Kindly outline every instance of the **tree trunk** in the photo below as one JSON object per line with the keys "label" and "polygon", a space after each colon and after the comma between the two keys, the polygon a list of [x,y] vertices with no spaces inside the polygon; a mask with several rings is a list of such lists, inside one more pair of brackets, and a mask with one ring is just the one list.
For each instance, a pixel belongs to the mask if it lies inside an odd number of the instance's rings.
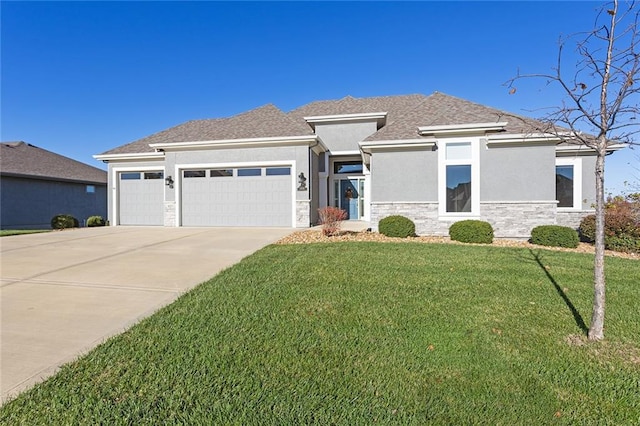
{"label": "tree trunk", "polygon": [[604,257],[605,243],[604,239],[605,235],[604,169],[606,152],[606,141],[602,135],[598,144],[595,172],[596,176],[596,216],[594,274],[594,295],[592,316],[588,336],[589,340],[602,340],[604,336],[605,296],[605,268]]}

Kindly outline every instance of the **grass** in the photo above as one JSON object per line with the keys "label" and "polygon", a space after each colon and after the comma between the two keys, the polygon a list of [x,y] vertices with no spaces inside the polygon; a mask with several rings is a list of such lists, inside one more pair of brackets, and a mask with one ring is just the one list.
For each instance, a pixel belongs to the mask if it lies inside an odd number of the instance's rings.
{"label": "grass", "polygon": [[638,314],[640,261],[608,258],[607,340],[596,344],[585,340],[591,301],[591,256],[542,250],[431,244],[338,243],[267,247],[200,286],[121,335],[111,339],[0,409],[0,424],[226,424],[249,425],[314,424],[480,424],[503,425],[557,424],[637,425],[640,421],[640,318]]}
{"label": "grass", "polygon": [[31,234],[36,233],[51,232],[51,229],[45,230],[39,229],[41,230],[12,230],[6,229],[8,230],[0,230],[0,237],[3,237],[16,235]]}

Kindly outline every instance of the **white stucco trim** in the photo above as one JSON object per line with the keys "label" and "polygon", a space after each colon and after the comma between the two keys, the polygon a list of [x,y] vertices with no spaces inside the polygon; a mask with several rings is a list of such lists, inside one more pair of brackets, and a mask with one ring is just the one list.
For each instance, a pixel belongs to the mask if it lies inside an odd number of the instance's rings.
{"label": "white stucco trim", "polygon": [[291,168],[292,210],[292,228],[296,228],[296,217],[297,219],[296,204],[297,201],[310,201],[308,200],[297,200],[297,176],[296,161],[286,160],[283,161],[238,162],[210,163],[190,163],[176,164],[174,168],[175,174],[174,180],[176,205],[176,227],[182,226],[182,192],[181,188],[182,180],[182,171],[193,169],[233,168],[252,167],[267,167],[282,166]]}
{"label": "white stucco trim", "polygon": [[[162,171],[166,178],[166,173],[164,165],[160,166],[148,166],[144,167],[138,166],[131,166],[127,167],[115,166],[111,168],[111,175],[110,177],[112,185],[111,192],[112,190],[112,215],[111,226],[115,226],[119,225],[119,183],[118,174],[124,172],[135,172],[158,171]],[[164,184],[164,201],[166,201],[166,192],[167,188]]]}
{"label": "white stucco trim", "polygon": [[[595,155],[596,150],[582,144],[576,143],[577,144],[557,145],[556,148],[556,155],[559,157],[568,156]],[[611,153],[627,147],[627,144],[614,144],[607,147],[607,153]]]}
{"label": "white stucco trim", "polygon": [[373,205],[379,205],[398,204],[413,204],[417,205],[428,204],[438,204],[438,201],[406,201],[395,200],[391,201],[371,201],[370,204]]}
{"label": "white stucco trim", "polygon": [[418,133],[421,135],[433,135],[435,136],[440,135],[463,134],[480,134],[491,131],[499,131],[504,129],[508,122],[486,122],[482,123],[457,124],[449,125],[423,126],[418,126]]}
{"label": "white stucco trim", "polygon": [[106,162],[111,161],[139,160],[162,159],[165,157],[164,152],[148,152],[146,153],[137,153],[115,154],[107,154],[93,155],[93,158],[97,160]]}
{"label": "white stucco trim", "polygon": [[554,145],[564,140],[559,136],[546,133],[522,133],[520,134],[496,134],[486,135],[487,147],[509,146],[547,145]]}
{"label": "white stucco trim", "polygon": [[556,166],[573,166],[573,207],[557,207],[558,212],[578,211],[583,210],[582,205],[582,158],[577,157],[575,158],[556,158]]}
{"label": "white stucco trim", "polygon": [[376,152],[410,151],[420,149],[433,149],[433,147],[437,146],[437,140],[434,138],[423,138],[419,139],[395,140],[369,141],[358,142],[363,163],[367,166],[370,164],[372,154]]}
{"label": "white stucco trim", "polygon": [[[439,220],[445,220],[465,218],[475,218],[480,216],[480,137],[451,137],[439,140],[438,159],[438,202],[439,200],[438,212]],[[458,165],[471,165],[471,212],[447,212],[447,166],[455,166]],[[471,157],[466,159],[446,159],[447,144],[457,144],[459,143],[470,143]]]}
{"label": "white stucco trim", "polygon": [[205,149],[243,148],[245,148],[306,145],[315,148],[320,147],[324,152],[329,150],[316,135],[310,135],[308,136],[268,137],[262,138],[248,138],[232,139],[199,141],[190,141],[149,144],[150,147],[167,151],[179,151]]}
{"label": "white stucco trim", "polygon": [[525,200],[517,201],[519,200],[501,201],[487,201],[483,200],[479,203],[482,204],[518,204],[532,204],[530,205],[539,204],[557,204],[557,200]]}
{"label": "white stucco trim", "polygon": [[371,141],[364,141],[358,143],[361,152],[370,153],[377,151],[400,149],[427,147],[433,147],[437,145],[437,139],[433,138],[423,138],[419,139],[393,140]]}
{"label": "white stucco trim", "polygon": [[357,150],[349,150],[347,151],[330,151],[329,153],[332,157],[339,156],[359,156],[361,151]]}
{"label": "white stucco trim", "polygon": [[304,117],[302,118],[313,127],[317,124],[322,124],[344,122],[367,121],[377,120],[376,121],[378,125],[383,125],[387,117],[387,112],[374,112],[370,113],[365,113],[345,114],[333,115],[311,116]]}

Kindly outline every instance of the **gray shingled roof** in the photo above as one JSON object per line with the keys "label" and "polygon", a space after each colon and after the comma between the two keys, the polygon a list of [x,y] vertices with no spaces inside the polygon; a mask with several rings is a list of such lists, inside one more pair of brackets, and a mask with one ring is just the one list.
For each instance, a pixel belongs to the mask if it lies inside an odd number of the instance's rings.
{"label": "gray shingled roof", "polygon": [[435,92],[429,96],[424,98],[421,103],[391,122],[374,134],[368,137],[366,141],[414,139],[419,138],[418,127],[428,126],[499,122],[504,121],[508,123],[505,130],[510,133],[526,133],[538,128],[544,128],[543,124],[535,120],[465,100],[438,92]]}
{"label": "gray shingled roof", "polygon": [[358,98],[349,96],[336,100],[315,101],[295,109],[286,114],[272,104],[267,105],[227,118],[193,120],[108,151],[102,154],[121,154],[154,152],[148,144],[269,137],[306,136],[314,134],[312,129],[305,121],[303,117],[383,112],[387,113],[386,124],[377,132],[366,139],[367,141],[415,139],[420,138],[417,127],[426,126],[481,123],[507,121],[506,131],[513,133],[525,133],[544,126],[538,121],[437,92],[427,96],[420,94]]}
{"label": "gray shingled roof", "polygon": [[10,176],[33,177],[38,178],[100,184],[107,184],[107,172],[97,168],[40,148],[21,141],[19,142],[0,142],[0,174]]}
{"label": "gray shingled roof", "polygon": [[354,98],[350,96],[337,100],[329,100],[312,102],[291,111],[288,115],[305,124],[304,117],[314,116],[335,115],[364,113],[387,112],[387,124],[404,115],[414,108],[427,98],[420,94],[414,94],[412,95],[389,96],[360,98]]}
{"label": "gray shingled roof", "polygon": [[220,140],[252,138],[296,136],[313,136],[313,130],[305,124],[294,120],[272,104],[268,104],[250,111],[226,118],[196,120],[190,121],[119,147],[102,154],[142,153],[155,151],[148,144],[163,143]]}

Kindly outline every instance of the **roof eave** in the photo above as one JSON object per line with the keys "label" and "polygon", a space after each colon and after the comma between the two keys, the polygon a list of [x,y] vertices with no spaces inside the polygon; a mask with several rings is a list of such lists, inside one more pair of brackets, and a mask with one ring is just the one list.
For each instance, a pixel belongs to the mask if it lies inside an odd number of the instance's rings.
{"label": "roof eave", "polygon": [[250,148],[286,146],[307,145],[310,147],[320,147],[323,152],[328,150],[316,135],[305,135],[303,136],[269,137],[255,138],[226,139],[220,140],[194,141],[173,142],[149,144],[150,147],[157,150],[170,151],[199,150],[204,149]]}
{"label": "roof eave", "polygon": [[508,123],[509,122],[489,122],[485,123],[476,123],[462,124],[446,125],[424,126],[418,126],[418,134],[424,136],[456,135],[475,134],[483,134],[489,132],[504,131]]}
{"label": "roof eave", "polygon": [[302,117],[313,129],[318,124],[331,124],[347,122],[354,122],[371,121],[375,120],[378,128],[382,127],[385,123],[387,118],[387,112],[375,112],[371,113],[338,114],[334,115],[308,116]]}
{"label": "roof eave", "polygon": [[109,154],[104,154],[92,155],[97,160],[105,162],[114,161],[137,160],[153,160],[160,159],[164,158],[164,152],[147,152],[145,153],[131,153]]}

